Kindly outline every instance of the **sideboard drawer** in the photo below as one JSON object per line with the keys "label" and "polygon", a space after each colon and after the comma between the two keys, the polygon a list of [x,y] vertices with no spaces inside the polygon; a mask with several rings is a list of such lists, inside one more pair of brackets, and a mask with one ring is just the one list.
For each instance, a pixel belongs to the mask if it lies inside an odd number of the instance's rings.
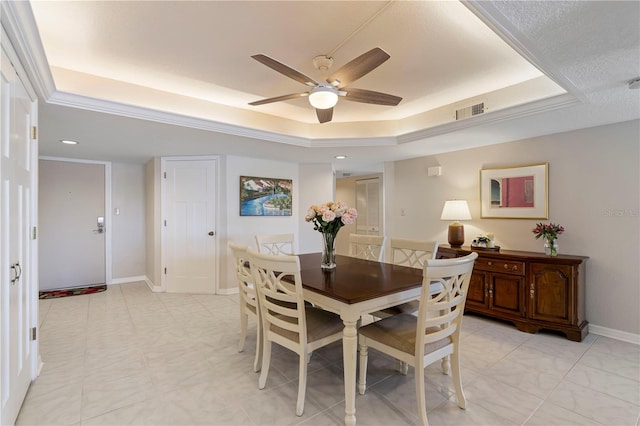
{"label": "sideboard drawer", "polygon": [[500,272],[519,275],[525,275],[525,263],[523,262],[506,260],[478,257],[475,262],[475,267],[480,270],[495,272]]}

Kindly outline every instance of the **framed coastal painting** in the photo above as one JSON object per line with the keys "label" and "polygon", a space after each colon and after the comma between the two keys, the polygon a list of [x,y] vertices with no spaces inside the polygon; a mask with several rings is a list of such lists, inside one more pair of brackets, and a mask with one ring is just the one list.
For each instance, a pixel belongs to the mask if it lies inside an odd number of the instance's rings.
{"label": "framed coastal painting", "polygon": [[480,170],[480,184],[481,218],[487,218],[548,219],[548,163],[535,164],[498,168],[484,169]]}
{"label": "framed coastal painting", "polygon": [[249,176],[240,176],[240,216],[292,216],[292,179],[287,179],[273,178]]}

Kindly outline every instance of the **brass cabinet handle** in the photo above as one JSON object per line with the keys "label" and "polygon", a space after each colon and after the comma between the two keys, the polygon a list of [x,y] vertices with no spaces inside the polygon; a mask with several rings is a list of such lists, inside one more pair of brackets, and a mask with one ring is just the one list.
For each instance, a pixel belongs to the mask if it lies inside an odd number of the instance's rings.
{"label": "brass cabinet handle", "polygon": [[532,282],[530,288],[530,296],[533,300],[534,297],[535,291],[535,286],[534,282]]}

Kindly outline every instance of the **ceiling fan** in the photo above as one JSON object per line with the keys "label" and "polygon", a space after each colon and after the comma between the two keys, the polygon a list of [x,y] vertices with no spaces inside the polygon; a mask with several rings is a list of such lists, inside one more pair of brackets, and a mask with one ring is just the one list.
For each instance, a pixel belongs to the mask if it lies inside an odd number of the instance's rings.
{"label": "ceiling fan", "polygon": [[[339,96],[351,101],[381,105],[396,106],[403,99],[396,96],[364,89],[346,88],[349,84],[369,73],[391,57],[386,52],[379,48],[374,48],[349,62],[328,76],[324,83],[319,83],[307,76],[284,64],[265,55],[259,54],[251,56],[256,60],[278,72],[301,83],[311,87],[309,91],[284,95],[252,102],[248,104],[254,106],[302,97],[309,97],[310,104],[315,108],[319,123],[331,122],[333,114],[333,108],[336,104]],[[325,55],[315,56],[313,62],[315,67],[324,74],[333,65],[333,58]]]}

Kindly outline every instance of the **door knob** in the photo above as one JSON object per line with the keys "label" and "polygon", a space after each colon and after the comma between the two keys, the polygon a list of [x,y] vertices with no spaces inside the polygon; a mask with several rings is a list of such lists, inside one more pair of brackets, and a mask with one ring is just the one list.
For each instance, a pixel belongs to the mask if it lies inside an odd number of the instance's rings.
{"label": "door knob", "polygon": [[214,231],[211,231],[207,234],[210,236],[214,236],[215,235]]}

